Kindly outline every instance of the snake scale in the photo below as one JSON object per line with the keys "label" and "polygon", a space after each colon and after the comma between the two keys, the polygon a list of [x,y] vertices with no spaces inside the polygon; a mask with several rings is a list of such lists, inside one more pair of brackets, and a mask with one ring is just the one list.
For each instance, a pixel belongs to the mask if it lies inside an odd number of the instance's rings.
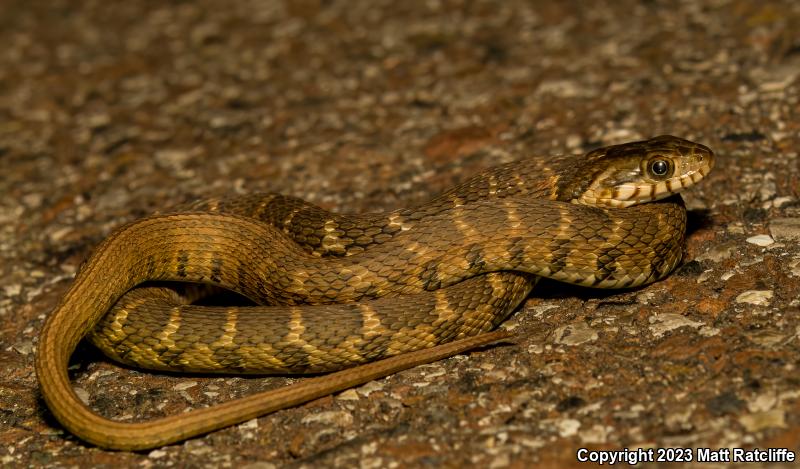
{"label": "snake scale", "polygon": [[[508,337],[505,331],[490,332],[526,297],[539,276],[600,289],[643,285],[667,275],[680,262],[687,215],[679,197],[668,196],[701,180],[713,166],[714,154],[705,146],[669,135],[602,148],[580,157],[529,158],[485,171],[422,206],[378,215],[342,215],[330,213],[299,199],[273,194],[245,196],[197,203],[176,211],[139,220],[117,229],[95,249],[42,329],[35,364],[43,397],[54,415],[73,435],[105,448],[136,450],[165,445],[335,392],[416,365],[433,361]],[[151,369],[229,373],[306,373],[341,370],[287,387],[182,414],[139,423],[120,423],[99,416],[79,400],[68,381],[67,363],[78,342],[87,335],[104,353],[120,362]],[[192,295],[181,295],[171,288],[139,286],[149,281],[176,281],[213,285],[240,293],[262,307],[220,307],[191,305]]]}

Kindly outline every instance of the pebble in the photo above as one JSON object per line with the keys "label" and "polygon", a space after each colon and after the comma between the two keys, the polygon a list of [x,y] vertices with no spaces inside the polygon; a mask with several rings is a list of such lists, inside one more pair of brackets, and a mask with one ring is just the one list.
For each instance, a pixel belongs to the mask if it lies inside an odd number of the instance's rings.
{"label": "pebble", "polygon": [[602,444],[607,442],[608,436],[613,430],[613,427],[608,426],[604,426],[600,424],[596,424],[591,427],[578,433],[582,443],[587,444]]}
{"label": "pebble", "polygon": [[20,294],[22,288],[22,284],[12,284],[10,285],[6,285],[4,288],[5,295],[9,297],[16,296]]}
{"label": "pebble", "polygon": [[696,257],[696,260],[699,261],[709,260],[713,262],[718,262],[727,259],[731,257],[734,251],[735,246],[732,244],[725,244],[723,245],[717,245],[713,247],[704,253]]}
{"label": "pebble", "polygon": [[768,411],[775,407],[778,402],[776,394],[769,392],[760,394],[753,399],[749,401],[747,405],[749,411],[754,413]]}
{"label": "pebble", "polygon": [[75,393],[82,402],[86,405],[90,405],[90,395],[85,389],[77,387],[74,387],[73,389]]}
{"label": "pebble", "polygon": [[771,236],[767,235],[758,235],[747,238],[746,241],[749,243],[754,244],[758,246],[765,247],[770,245],[775,242]]}
{"label": "pebble", "polygon": [[774,294],[772,290],[748,290],[736,296],[736,303],[742,303],[761,306],[768,306]]}
{"label": "pebble", "polygon": [[657,313],[649,318],[649,322],[651,323],[650,330],[655,337],[659,337],[669,331],[677,329],[686,326],[694,328],[699,328],[704,325],[702,322],[693,321],[680,314],[672,313]]}
{"label": "pebble", "polygon": [[558,308],[558,305],[552,304],[545,304],[541,305],[535,306],[531,308],[536,318],[540,318],[545,312]]}
{"label": "pebble", "polygon": [[776,240],[783,241],[800,241],[800,218],[777,218],[772,220],[769,225],[769,231]]}
{"label": "pebble", "polygon": [[788,196],[784,196],[782,197],[776,197],[773,201],[773,206],[777,208],[779,208],[783,206],[788,204],[794,200],[792,197]]}
{"label": "pebble", "polygon": [[754,331],[754,332],[747,334],[747,338],[752,342],[764,348],[769,348],[777,346],[783,343],[786,339],[785,334],[772,331]]}
{"label": "pebble", "polygon": [[561,437],[565,438],[573,436],[577,433],[581,425],[580,421],[573,419],[564,419],[557,422],[556,426]]}
{"label": "pebble", "polygon": [[253,418],[238,425],[238,428],[243,430],[256,429],[258,428],[258,420],[257,418]]}
{"label": "pebble", "polygon": [[790,274],[795,277],[800,277],[800,258],[795,258],[795,259],[789,262]]}
{"label": "pebble", "polygon": [[181,168],[193,157],[190,151],[182,149],[165,149],[156,152],[154,156],[156,161],[161,167],[177,169]]}
{"label": "pebble", "polygon": [[360,399],[359,395],[358,394],[353,388],[345,390],[336,396],[336,399],[350,401],[356,401]]}
{"label": "pebble", "polygon": [[639,304],[648,304],[651,300],[655,298],[655,293],[648,291],[649,292],[644,292],[637,295],[636,299]]}
{"label": "pebble", "polygon": [[558,343],[572,346],[594,341],[598,339],[598,333],[587,324],[584,322],[577,322],[577,323],[566,325],[555,330],[555,342]]}
{"label": "pebble", "polygon": [[153,459],[157,459],[165,457],[168,453],[164,450],[160,449],[156,449],[148,453],[148,457]]}
{"label": "pebble", "polygon": [[173,390],[180,391],[186,390],[191,388],[199,384],[195,381],[188,381],[186,382],[180,383],[173,386]]}
{"label": "pebble", "polygon": [[769,428],[784,428],[786,427],[784,410],[779,409],[775,409],[768,411],[755,413],[744,415],[739,418],[739,422],[749,433],[757,432]]}
{"label": "pebble", "polygon": [[30,355],[33,351],[33,343],[29,340],[24,341],[14,345],[13,348],[15,351],[24,356]]}
{"label": "pebble", "polygon": [[778,64],[765,68],[755,68],[750,74],[753,81],[757,84],[760,91],[765,92],[777,92],[782,91],[793,83],[800,72],[800,68],[795,64],[787,63],[789,64]]}
{"label": "pebble", "polygon": [[372,381],[367,383],[356,390],[361,394],[367,398],[372,392],[378,391],[382,391],[384,389],[384,385],[378,381]]}
{"label": "pebble", "polygon": [[326,411],[308,415],[301,420],[303,424],[316,423],[320,423],[336,425],[340,427],[346,427],[352,425],[353,421],[353,417],[350,413],[343,411]]}
{"label": "pebble", "polygon": [[593,94],[591,89],[587,88],[572,80],[566,79],[561,80],[549,80],[541,82],[536,94],[548,95],[552,95],[564,98],[579,97],[589,97]]}

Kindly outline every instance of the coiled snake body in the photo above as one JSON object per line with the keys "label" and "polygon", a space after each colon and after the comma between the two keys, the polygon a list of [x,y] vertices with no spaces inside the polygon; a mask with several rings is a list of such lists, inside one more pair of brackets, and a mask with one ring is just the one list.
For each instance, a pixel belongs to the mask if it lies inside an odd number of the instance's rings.
{"label": "coiled snake body", "polygon": [[[418,364],[438,359],[508,336],[503,331],[478,335],[494,328],[524,299],[539,276],[582,285],[607,288],[636,286],[655,281],[670,272],[681,259],[686,213],[678,197],[651,204],[699,181],[713,166],[713,153],[705,146],[665,135],[654,139],[603,148],[581,157],[533,158],[488,170],[422,206],[381,215],[346,216],[329,213],[298,199],[276,195],[260,195],[194,204],[177,213],[153,216],[124,226],[107,238],[84,264],[69,291],[49,317],[40,336],[36,365],[44,399],[61,424],[81,438],[105,448],[142,449],[167,444],[324,395]],[[310,373],[359,366],[274,391],[183,414],[141,423],[117,423],[94,414],[72,391],[66,371],[68,359],[80,339],[91,332],[91,340],[113,359],[144,368],[230,373]],[[135,286],[155,279],[213,284],[245,295],[263,307],[196,307],[170,289]]]}

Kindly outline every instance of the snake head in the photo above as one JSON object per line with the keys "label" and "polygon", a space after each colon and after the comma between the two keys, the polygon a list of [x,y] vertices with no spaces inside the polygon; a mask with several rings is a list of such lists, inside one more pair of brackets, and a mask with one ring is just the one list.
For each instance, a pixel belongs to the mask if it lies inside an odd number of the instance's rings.
{"label": "snake head", "polygon": [[714,164],[714,153],[704,145],[669,135],[663,135],[646,140],[601,148],[588,153],[582,165],[583,172],[589,176],[584,179],[585,183],[578,185],[565,192],[571,194],[571,201],[578,204],[608,207],[624,207],[653,201],[665,198],[697,183],[711,170]]}

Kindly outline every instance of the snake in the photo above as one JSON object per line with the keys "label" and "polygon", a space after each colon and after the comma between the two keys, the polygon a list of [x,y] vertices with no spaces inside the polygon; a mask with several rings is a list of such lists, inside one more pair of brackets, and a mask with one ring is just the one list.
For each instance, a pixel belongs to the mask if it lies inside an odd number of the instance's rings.
{"label": "snake", "polygon": [[[678,192],[699,182],[713,168],[714,153],[706,146],[666,134],[646,140],[599,148],[582,155],[532,156],[487,170],[422,205],[383,214],[345,215],[332,213],[297,198],[275,194],[257,194],[199,202],[179,210],[156,214],[118,228],[96,247],[77,272],[75,280],[47,318],[39,337],[35,366],[43,399],[56,419],[76,437],[100,447],[119,450],[142,450],[171,444],[398,372],[513,337],[509,331],[494,330],[527,296],[540,277],[595,288],[631,288],[657,281],[672,271],[682,259],[687,213]],[[288,386],[177,415],[141,422],[119,422],[100,416],[81,401],[71,387],[66,365],[79,342],[86,336],[108,356],[123,363],[156,370],[225,373],[260,373],[299,374],[331,372]],[[204,294],[179,293],[173,288],[146,284],[159,281],[188,282],[232,290],[259,306],[202,306],[191,303]]]}

